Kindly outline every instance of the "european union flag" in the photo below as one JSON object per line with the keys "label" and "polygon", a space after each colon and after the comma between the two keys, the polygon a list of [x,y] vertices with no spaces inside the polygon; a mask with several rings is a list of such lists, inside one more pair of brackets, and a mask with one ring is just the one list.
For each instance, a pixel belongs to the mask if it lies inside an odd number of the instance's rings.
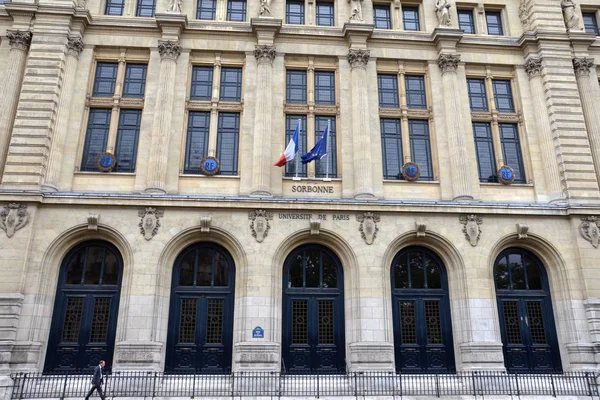
{"label": "european union flag", "polygon": [[314,160],[319,160],[323,158],[327,153],[327,139],[329,124],[328,124],[324,131],[322,136],[317,142],[313,148],[306,154],[301,156],[302,163],[305,164]]}

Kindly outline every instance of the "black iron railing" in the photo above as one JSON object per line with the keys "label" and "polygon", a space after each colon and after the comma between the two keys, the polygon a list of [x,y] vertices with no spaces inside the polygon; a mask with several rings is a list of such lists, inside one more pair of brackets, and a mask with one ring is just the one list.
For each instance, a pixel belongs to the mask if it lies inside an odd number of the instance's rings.
{"label": "black iron railing", "polygon": [[[104,391],[108,398],[125,397],[243,397],[266,396],[280,397],[391,396],[425,396],[434,397],[467,395],[478,396],[500,395],[511,396],[599,396],[597,381],[598,374],[588,372],[557,374],[510,374],[494,372],[465,372],[454,374],[402,374],[379,372],[350,373],[343,375],[290,375],[273,372],[239,372],[227,375],[170,375],[158,372],[116,372],[105,377]],[[13,375],[12,399],[32,399],[41,398],[50,399],[83,398],[90,387],[90,376],[78,375],[45,375],[34,373],[21,373]]]}

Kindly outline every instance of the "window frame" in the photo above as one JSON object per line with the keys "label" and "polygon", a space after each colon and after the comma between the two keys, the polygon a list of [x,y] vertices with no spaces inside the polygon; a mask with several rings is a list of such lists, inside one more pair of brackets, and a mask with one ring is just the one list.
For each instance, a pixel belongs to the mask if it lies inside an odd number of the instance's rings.
{"label": "window frame", "polygon": [[[397,74],[385,73],[377,73],[378,91],[379,107],[386,108],[400,108],[400,93],[398,78]],[[383,78],[390,78],[391,81],[394,82],[393,88],[384,88],[382,84]],[[386,94],[393,96],[394,102],[390,103],[384,102],[385,93]]]}
{"label": "window frame", "polygon": [[[459,27],[465,34],[475,34],[477,33],[475,24],[474,9],[459,8],[457,11],[457,16]],[[463,16],[468,15],[469,17],[468,25],[461,22],[461,15]],[[468,31],[464,29],[464,26],[468,26],[470,31],[472,32],[466,32]]]}
{"label": "window frame", "polygon": [[[124,98],[134,98],[143,99],[145,96],[145,91],[147,76],[147,70],[148,64],[126,63],[122,94],[121,96]],[[139,95],[136,93],[129,93],[127,90],[128,86],[133,82],[130,81],[140,81],[137,79],[131,78],[128,74],[133,66],[138,67],[143,67],[143,76],[141,86],[141,92]]]}
{"label": "window frame", "polygon": [[[208,154],[209,150],[211,115],[210,111],[198,111],[194,110],[188,112],[184,160],[183,174],[197,175],[201,175],[200,165],[199,161]],[[196,157],[192,155],[193,147],[193,142],[192,137],[197,131],[199,135],[203,135],[201,157]],[[206,122],[206,127],[199,127],[192,125],[192,121],[195,116],[202,116]],[[192,163],[196,161],[197,158],[198,165],[192,165]]]}
{"label": "window frame", "polygon": [[[217,159],[219,159],[221,168],[220,169],[218,175],[235,176],[239,176],[239,144],[241,120],[241,116],[239,112],[219,112],[218,117],[216,155]],[[234,148],[232,153],[233,163],[232,169],[228,171],[223,168],[224,164],[223,149],[223,135],[225,134],[223,125],[224,123],[225,117],[234,117],[236,122],[235,132],[229,132],[234,134]]]}
{"label": "window frame", "polygon": [[[505,36],[505,32],[503,24],[503,18],[501,10],[485,10],[485,14],[486,28],[487,34],[491,36]],[[499,33],[490,33],[490,28],[489,17],[492,16],[497,16],[497,23],[492,25],[497,27]]]}
{"label": "window frame", "polygon": [[[213,92],[214,76],[214,66],[210,65],[192,65],[191,77],[190,90],[189,95],[191,100],[201,100],[208,101],[212,99]],[[198,79],[198,72],[202,71],[210,71],[210,82],[201,80]],[[198,91],[198,89],[204,89],[208,87],[208,94],[204,96],[196,94]]]}
{"label": "window frame", "polygon": [[[137,109],[121,109],[119,113],[119,119],[116,138],[114,155],[116,162],[113,171],[117,172],[134,173],[136,169],[138,148],[142,114],[143,110]],[[124,133],[124,122],[125,116],[132,113],[137,113],[137,122],[135,130],[134,143],[131,156],[131,166],[127,169],[120,166],[120,161],[119,161],[121,152],[122,140]]]}
{"label": "window frame", "polygon": [[[512,84],[511,80],[503,79],[492,79],[492,83],[495,105],[497,111],[503,113],[515,113],[514,97],[512,91]],[[507,100],[510,104],[510,107],[507,109],[500,109],[498,98]],[[507,94],[498,94],[497,87],[502,83],[507,90]]]}
{"label": "window frame", "polygon": [[[598,24],[598,12],[596,11],[583,11],[582,14],[582,18],[584,25],[584,29],[586,33],[591,33],[597,35],[595,36],[600,36],[600,28]],[[589,24],[586,21],[586,17],[591,17],[592,21],[592,29],[590,32],[589,28]]]}
{"label": "window frame", "polygon": [[[105,8],[104,11],[104,15],[113,16],[122,16],[124,11],[125,5],[125,0],[106,0]],[[117,14],[108,11],[114,8],[120,8],[120,13]],[[119,3],[121,4],[117,4],[113,5],[113,3]]]}
{"label": "window frame", "polygon": [[[335,6],[334,2],[330,1],[315,1],[315,26],[335,26]],[[322,7],[328,7],[331,11],[328,17],[327,15],[321,16],[320,9]],[[320,22],[323,17],[329,20],[329,24],[321,24]]]}
{"label": "window frame", "polygon": [[[246,22],[247,14],[247,0],[227,0],[226,13],[226,20],[230,22]],[[233,3],[238,3],[242,5],[242,9],[241,11],[233,9]],[[240,19],[231,19],[235,15],[241,15],[244,17]]]}
{"label": "window frame", "polygon": [[[412,5],[402,7],[402,12],[403,30],[408,31],[421,31],[420,14],[420,9],[419,5],[414,5],[410,4]],[[409,23],[413,23],[416,25],[416,29],[407,29],[407,22],[406,13],[408,12],[413,12],[416,17],[415,19],[411,19]]]}
{"label": "window frame", "polygon": [[301,124],[298,137],[298,153],[293,161],[286,163],[284,175],[286,177],[296,177],[296,162],[299,167],[297,177],[306,178],[308,175],[308,170],[307,165],[300,162],[299,158],[308,151],[307,140],[308,127],[307,124],[308,119],[306,115],[296,114],[286,114],[285,117],[286,129],[285,140],[285,144],[289,143],[295,131],[296,125],[298,120],[301,119]]}
{"label": "window frame", "polygon": [[[106,151],[112,117],[112,110],[103,108],[90,108],[87,118],[87,123],[85,131],[85,135],[82,154],[82,158],[80,164],[80,171],[91,172],[97,172],[96,161],[97,156],[103,152]],[[90,131],[94,129],[101,129],[91,127],[91,123],[93,116],[96,112],[100,112],[104,113],[108,116],[107,121],[104,125],[105,126],[103,135],[104,135],[102,147],[102,151],[96,154],[92,155],[92,161],[89,160],[90,154],[90,149],[92,138]]]}
{"label": "window frame", "polygon": [[[305,25],[305,4],[304,0],[286,0],[286,10],[285,14],[286,20],[285,24],[298,25]],[[293,12],[290,10],[291,6],[299,6],[302,12]],[[298,17],[300,22],[291,22],[291,17]]]}
{"label": "window frame", "polygon": [[[321,70],[314,70],[314,94],[315,98],[314,100],[315,104],[322,105],[336,105],[336,77],[335,71]],[[329,85],[321,87],[319,83],[318,77],[325,76],[329,77]],[[329,100],[321,100],[319,94],[322,93],[324,94],[328,92]]]}
{"label": "window frame", "polygon": [[[494,142],[492,134],[492,127],[490,122],[472,122],[473,131],[473,135],[475,143],[475,147],[477,160],[479,182],[483,183],[498,183],[498,178],[497,174],[498,170],[494,148]],[[485,143],[490,154],[490,166],[492,170],[492,175],[487,177],[482,176],[481,161],[480,152],[478,143]],[[486,129],[486,137],[484,138],[477,135],[476,126],[485,127]]]}
{"label": "window frame", "polygon": [[[217,0],[197,0],[196,5],[196,19],[199,20],[204,20],[208,21],[212,20],[216,20],[217,4]],[[207,19],[208,18],[202,18],[202,13],[207,11],[205,10],[209,10],[211,14],[211,18]],[[206,8],[202,6],[205,2],[211,2],[212,4],[212,8],[210,9]]]}
{"label": "window frame", "polygon": [[[306,70],[292,69],[286,69],[286,104],[307,104],[308,80],[308,75]],[[296,85],[292,85],[291,81],[294,74],[302,75],[303,78],[303,82],[302,86]],[[296,100],[292,95],[292,90],[302,90],[302,98]]]}
{"label": "window frame", "polygon": [[[118,62],[112,62],[100,61],[96,63],[94,77],[93,87],[91,95],[92,97],[101,98],[107,98],[114,97],[117,84],[116,83],[118,75]],[[104,78],[100,76],[104,67],[110,65],[113,67],[113,76],[110,78]],[[109,80],[112,81],[111,86],[112,87],[111,92],[99,92],[99,87],[102,82],[108,82]]]}
{"label": "window frame", "polygon": [[[485,78],[467,78],[467,88],[469,99],[470,110],[478,112],[489,112],[489,106],[487,98],[487,89],[485,83]],[[483,90],[481,92],[475,93],[471,91],[471,83],[474,83],[477,82]],[[484,106],[482,107],[475,107],[473,104],[473,98],[478,98],[483,102]]]}
{"label": "window frame", "polygon": [[[405,74],[405,93],[407,101],[407,105],[409,109],[427,109],[428,102],[427,101],[427,96],[425,82],[425,77],[420,75]],[[412,103],[410,100],[413,94],[419,95],[423,101],[422,103]],[[409,82],[415,82],[419,81],[421,87],[417,90],[409,89]]]}
{"label": "window frame", "polygon": [[[228,102],[241,102],[242,95],[243,77],[243,68],[241,67],[225,66],[221,68],[221,75],[219,91],[219,101]],[[224,79],[227,75],[227,72],[235,72],[237,73],[237,77],[235,82],[231,81],[227,81]],[[226,88],[235,88],[236,92],[235,97],[227,96],[224,95]],[[213,78],[214,81],[214,75]]]}
{"label": "window frame", "polygon": [[[373,23],[375,29],[384,29],[388,30],[393,29],[393,26],[391,16],[390,4],[374,3],[373,6]],[[385,18],[377,17],[377,10],[381,11],[385,11],[386,15]],[[382,21],[382,19],[385,23],[386,27],[379,26],[378,21]]]}
{"label": "window frame", "polygon": [[[137,0],[136,7],[136,17],[142,17],[151,18],[155,16],[156,8],[156,0]],[[149,8],[151,11],[150,15],[141,15],[144,10],[148,10]],[[152,3],[151,6],[143,3],[149,2]]]}
{"label": "window frame", "polygon": [[[431,145],[431,138],[429,122],[428,120],[414,119],[408,119],[409,133],[409,139],[411,151],[411,160],[419,165],[420,169],[420,175],[417,181],[434,181],[434,176]],[[427,161],[425,163],[419,162],[415,158],[415,144],[420,136],[419,140],[426,143],[425,148]],[[417,135],[413,128],[417,125],[422,125],[425,129],[423,135]],[[429,174],[425,174],[424,164],[429,172]]]}
{"label": "window frame", "polygon": [[[315,137],[315,143],[320,139],[324,130],[328,123],[325,123],[320,126],[320,121],[331,121],[330,130],[329,128],[326,147],[327,151],[327,155],[321,160],[315,160],[315,178],[319,179],[322,178],[337,178],[337,118],[333,115],[315,115],[314,117],[315,131],[314,129]],[[327,168],[327,164],[330,164],[329,173],[326,173]]]}
{"label": "window frame", "polygon": [[[402,180],[402,169],[404,162],[404,154],[402,140],[402,126],[400,118],[380,118],[380,129],[382,149],[382,156],[383,180]],[[391,174],[388,169],[390,165],[387,155],[391,152],[396,152],[398,161],[398,174]],[[396,132],[392,133],[385,132],[384,126],[389,122],[393,122],[396,127]],[[388,139],[396,141],[396,148],[388,152]]]}

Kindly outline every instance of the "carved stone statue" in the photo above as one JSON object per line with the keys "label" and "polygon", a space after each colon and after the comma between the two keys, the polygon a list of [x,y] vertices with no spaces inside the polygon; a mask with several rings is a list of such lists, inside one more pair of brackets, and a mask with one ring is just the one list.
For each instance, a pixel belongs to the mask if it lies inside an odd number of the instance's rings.
{"label": "carved stone statue", "polygon": [[352,8],[351,15],[349,19],[350,22],[363,22],[362,7],[362,1],[364,0],[346,0],[349,1],[347,2],[352,4]]}
{"label": "carved stone statue", "polygon": [[561,5],[566,26],[570,30],[577,30],[579,26],[579,17],[575,13],[575,4],[573,0],[562,0]]}
{"label": "carved stone statue", "polygon": [[183,0],[170,0],[167,12],[181,13],[182,11]]}
{"label": "carved stone statue", "polygon": [[260,6],[259,15],[268,17],[272,16],[270,8],[272,0],[260,0]]}
{"label": "carved stone statue", "polygon": [[436,11],[436,15],[438,20],[439,26],[450,26],[450,22],[451,20],[449,10],[451,6],[449,0],[437,0],[435,7]]}

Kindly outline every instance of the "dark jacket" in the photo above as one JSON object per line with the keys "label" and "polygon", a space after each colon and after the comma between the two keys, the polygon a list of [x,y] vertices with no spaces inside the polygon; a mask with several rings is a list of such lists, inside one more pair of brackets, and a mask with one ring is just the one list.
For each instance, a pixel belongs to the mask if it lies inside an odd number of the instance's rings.
{"label": "dark jacket", "polygon": [[95,367],[91,383],[95,386],[99,386],[103,384],[103,375],[101,367],[99,365]]}

